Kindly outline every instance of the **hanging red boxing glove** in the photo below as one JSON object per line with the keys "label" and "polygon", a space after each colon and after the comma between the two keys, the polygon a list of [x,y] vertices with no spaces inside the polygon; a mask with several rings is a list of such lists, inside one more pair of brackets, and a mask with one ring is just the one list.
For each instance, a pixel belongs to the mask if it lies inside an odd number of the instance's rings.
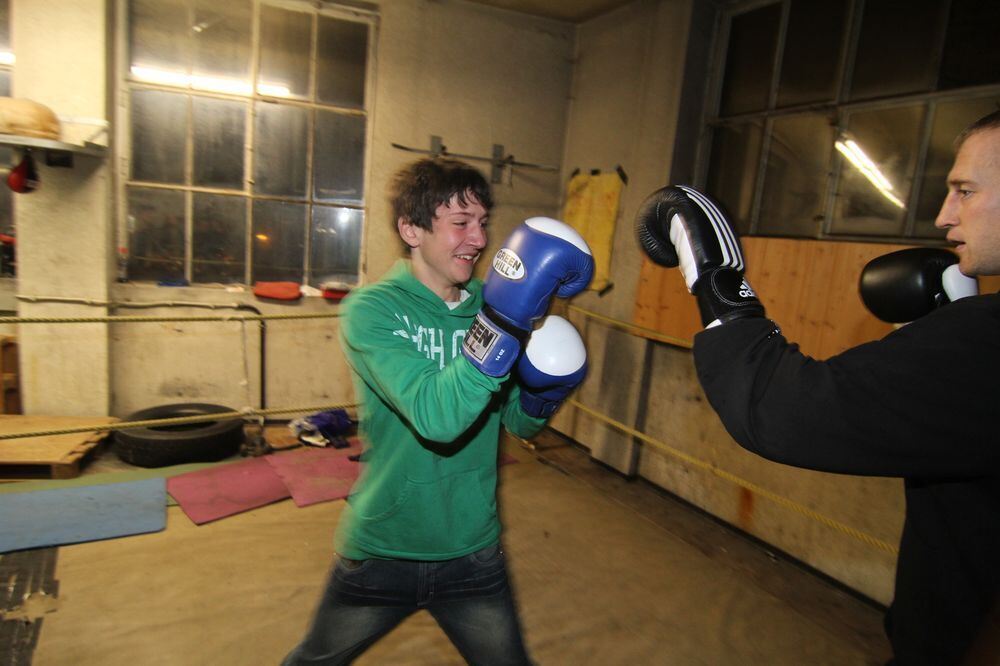
{"label": "hanging red boxing glove", "polygon": [[7,183],[11,190],[17,193],[28,193],[34,191],[39,185],[37,170],[32,156],[30,152],[26,152],[20,163],[9,172],[7,179]]}

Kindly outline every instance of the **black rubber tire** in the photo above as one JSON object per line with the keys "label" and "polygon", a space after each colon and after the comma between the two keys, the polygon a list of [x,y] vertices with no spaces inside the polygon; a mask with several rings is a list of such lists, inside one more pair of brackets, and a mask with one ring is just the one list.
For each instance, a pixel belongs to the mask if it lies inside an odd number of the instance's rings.
{"label": "black rubber tire", "polygon": [[[192,424],[172,425],[160,427],[143,427],[116,431],[114,437],[114,451],[121,460],[142,467],[157,467],[196,462],[213,462],[237,454],[244,440],[243,420],[237,417]],[[180,403],[157,406],[141,410],[128,416],[126,420],[133,421],[203,415],[236,411],[231,408],[218,405],[202,403]]]}

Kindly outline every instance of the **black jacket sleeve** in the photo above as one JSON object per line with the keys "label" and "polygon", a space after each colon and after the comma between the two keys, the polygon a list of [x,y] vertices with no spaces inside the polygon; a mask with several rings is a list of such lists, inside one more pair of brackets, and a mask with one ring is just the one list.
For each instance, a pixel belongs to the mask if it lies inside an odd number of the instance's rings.
{"label": "black jacket sleeve", "polygon": [[1000,465],[1000,294],[962,299],[892,333],[880,341],[864,344],[821,362],[808,357],[787,341],[767,319],[744,319],[701,332],[695,337],[694,354],[698,377],[712,405],[735,440],[745,448],[777,462],[824,471],[866,475],[917,477],[965,477],[995,474]]}

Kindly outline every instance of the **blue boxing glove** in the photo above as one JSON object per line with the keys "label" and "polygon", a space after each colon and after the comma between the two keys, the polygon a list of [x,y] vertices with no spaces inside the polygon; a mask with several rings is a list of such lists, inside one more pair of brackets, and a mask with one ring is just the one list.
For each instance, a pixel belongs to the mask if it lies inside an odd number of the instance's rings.
{"label": "blue boxing glove", "polygon": [[565,223],[546,217],[532,217],[515,229],[495,256],[486,277],[483,293],[484,299],[501,317],[514,326],[529,332],[534,322],[544,316],[554,291],[558,297],[568,298],[584,290],[591,281],[594,270],[594,262],[590,248],[577,231]]}
{"label": "blue boxing glove", "polygon": [[590,283],[595,268],[592,253],[583,238],[570,226],[551,218],[535,217],[527,220],[515,229],[495,256],[486,276],[483,292],[485,304],[463,340],[463,355],[486,375],[502,376],[510,371],[535,321],[544,316],[553,295],[567,298],[580,292]]}
{"label": "blue boxing glove", "polygon": [[570,322],[558,316],[548,316],[543,319],[541,326],[532,333],[526,348],[517,365],[517,375],[521,386],[520,403],[524,412],[534,417],[547,418],[553,414],[562,402],[583,380],[587,371],[586,349],[578,332]]}

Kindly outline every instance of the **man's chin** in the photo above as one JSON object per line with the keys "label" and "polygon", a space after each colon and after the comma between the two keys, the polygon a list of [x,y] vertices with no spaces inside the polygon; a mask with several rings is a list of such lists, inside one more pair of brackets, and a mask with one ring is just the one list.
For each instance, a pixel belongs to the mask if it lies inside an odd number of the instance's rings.
{"label": "man's chin", "polygon": [[471,267],[467,270],[462,270],[454,272],[452,276],[453,279],[456,284],[464,285],[471,279],[473,275],[473,271]]}
{"label": "man's chin", "polygon": [[988,270],[984,271],[982,266],[978,266],[966,255],[962,255],[960,259],[958,266],[960,272],[967,277],[976,278],[981,275],[991,275],[996,273]]}

